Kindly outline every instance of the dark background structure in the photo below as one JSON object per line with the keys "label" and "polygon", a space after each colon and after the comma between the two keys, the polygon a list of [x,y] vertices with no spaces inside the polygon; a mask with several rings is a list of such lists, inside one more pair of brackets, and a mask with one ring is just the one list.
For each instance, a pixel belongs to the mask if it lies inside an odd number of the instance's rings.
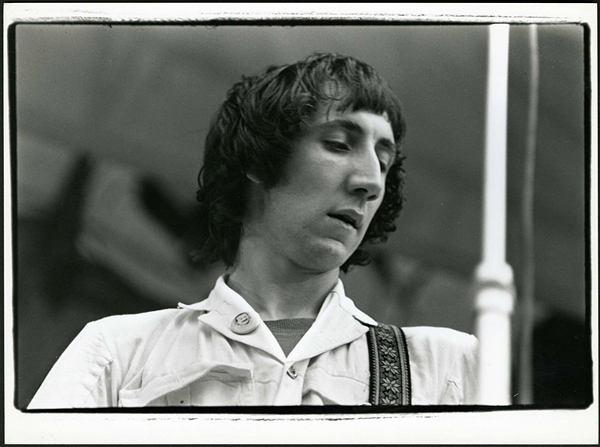
{"label": "dark background structure", "polygon": [[[196,271],[187,262],[189,232],[193,229],[196,182],[208,123],[231,85],[243,74],[255,73],[270,64],[292,62],[316,50],[351,54],[371,64],[387,79],[403,103],[408,127],[406,142],[407,202],[396,231],[385,246],[373,247],[373,264],[352,270],[344,279],[347,291],[361,309],[380,321],[403,325],[438,325],[473,332],[474,312],[471,278],[480,256],[483,155],[488,27],[481,25],[442,25],[330,26],[320,23],[296,26],[174,26],[98,24],[59,25],[21,24],[16,26],[16,182],[15,277],[17,405],[23,409],[58,356],[87,322],[112,314],[148,311],[203,300],[222,268]],[[586,329],[585,186],[586,167],[584,98],[585,30],[581,25],[539,25],[540,95],[538,122],[535,197],[536,324],[534,370],[536,404],[554,406],[586,405],[591,399],[590,353]],[[521,199],[528,95],[530,52],[527,25],[510,26],[508,149],[508,258],[519,281],[521,257]],[[516,306],[514,340],[518,347],[520,308]]]}

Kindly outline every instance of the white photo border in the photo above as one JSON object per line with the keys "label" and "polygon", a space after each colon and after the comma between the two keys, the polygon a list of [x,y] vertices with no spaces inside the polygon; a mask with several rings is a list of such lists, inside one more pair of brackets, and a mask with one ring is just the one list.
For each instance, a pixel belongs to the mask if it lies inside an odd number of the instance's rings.
{"label": "white photo border", "polygon": [[362,443],[534,443],[565,444],[598,442],[598,302],[593,298],[591,310],[593,365],[593,404],[585,410],[507,410],[472,412],[425,413],[287,415],[140,413],[32,413],[20,411],[14,407],[14,391],[12,245],[10,131],[8,86],[8,53],[7,38],[9,26],[15,23],[77,23],[81,22],[180,23],[213,20],[309,20],[313,19],[410,22],[489,23],[585,23],[590,29],[591,145],[590,223],[591,233],[591,297],[598,297],[598,199],[597,82],[597,3],[399,3],[206,3],[4,3],[4,10],[4,242],[4,275],[5,443],[96,443],[113,444],[142,443],[146,444],[211,443],[247,444],[256,443],[334,443],[339,444]]}

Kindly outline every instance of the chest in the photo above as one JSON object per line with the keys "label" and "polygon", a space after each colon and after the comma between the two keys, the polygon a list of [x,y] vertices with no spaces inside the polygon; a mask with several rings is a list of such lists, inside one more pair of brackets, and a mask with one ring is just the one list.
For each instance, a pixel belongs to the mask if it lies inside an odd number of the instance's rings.
{"label": "chest", "polygon": [[177,348],[173,347],[168,355],[162,356],[161,370],[151,364],[158,359],[151,359],[144,368],[154,373],[139,372],[131,377],[118,393],[118,405],[126,407],[155,406],[227,406],[314,405],[363,405],[368,402],[370,377],[368,348],[365,336],[350,343],[309,358],[281,361],[254,347],[228,340],[212,340],[211,344],[201,348],[202,354],[195,362],[185,365]]}

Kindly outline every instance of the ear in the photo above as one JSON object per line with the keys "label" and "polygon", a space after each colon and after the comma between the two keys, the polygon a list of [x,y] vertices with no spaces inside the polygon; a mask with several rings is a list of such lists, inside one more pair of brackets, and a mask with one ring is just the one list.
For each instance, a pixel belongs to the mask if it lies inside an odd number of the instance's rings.
{"label": "ear", "polygon": [[262,182],[258,177],[258,176],[251,172],[247,172],[246,175],[248,179],[254,183],[259,184],[263,183]]}

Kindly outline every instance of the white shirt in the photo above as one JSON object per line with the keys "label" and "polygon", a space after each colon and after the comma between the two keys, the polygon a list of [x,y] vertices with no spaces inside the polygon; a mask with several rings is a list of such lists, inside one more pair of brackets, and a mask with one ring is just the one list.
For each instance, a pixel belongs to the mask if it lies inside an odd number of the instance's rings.
{"label": "white shirt", "polygon": [[[326,298],[314,323],[287,357],[272,334],[259,316],[243,298],[226,285],[221,276],[207,299],[192,305],[179,304],[181,308],[130,315],[108,317],[88,324],[68,347],[51,370],[30,404],[29,409],[103,407],[259,405],[368,405],[370,376],[365,324],[376,325],[375,321],[359,310],[345,294],[341,280]],[[444,328],[418,327],[404,329],[409,351],[413,405],[448,404],[452,405],[474,403],[475,393],[477,339],[471,335]],[[232,321],[245,312],[255,330],[241,335]]]}

